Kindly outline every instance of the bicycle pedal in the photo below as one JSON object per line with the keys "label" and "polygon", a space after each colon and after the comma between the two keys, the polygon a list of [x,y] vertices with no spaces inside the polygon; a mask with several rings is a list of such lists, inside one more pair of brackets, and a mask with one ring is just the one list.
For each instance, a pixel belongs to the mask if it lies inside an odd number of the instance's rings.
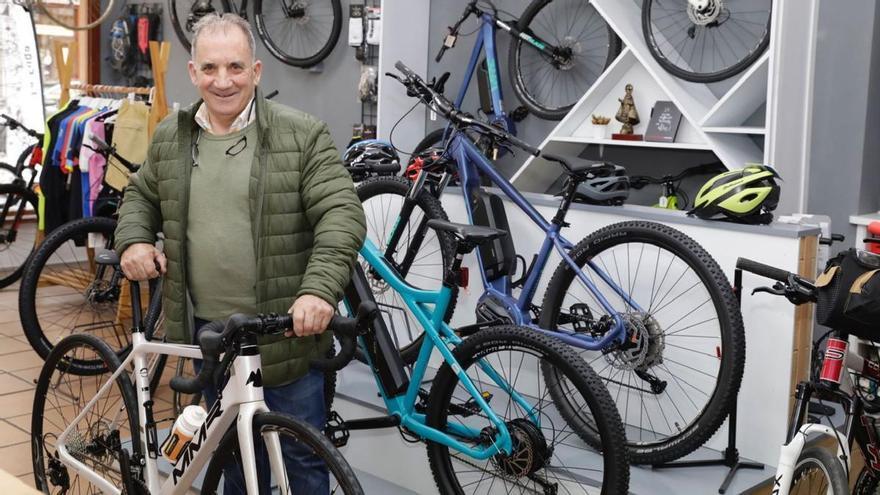
{"label": "bicycle pedal", "polygon": [[335,411],[331,411],[325,424],[324,431],[325,435],[337,449],[347,445],[350,435],[349,431],[340,415]]}

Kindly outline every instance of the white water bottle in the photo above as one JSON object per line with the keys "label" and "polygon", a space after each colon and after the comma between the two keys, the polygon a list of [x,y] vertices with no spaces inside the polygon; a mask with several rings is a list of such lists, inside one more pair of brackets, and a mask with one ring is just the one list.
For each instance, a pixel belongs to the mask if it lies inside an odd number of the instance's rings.
{"label": "white water bottle", "polygon": [[199,428],[205,420],[207,416],[205,409],[197,405],[191,405],[186,407],[176,420],[169,435],[163,443],[161,447],[162,453],[172,464],[176,462],[182,452],[195,435]]}

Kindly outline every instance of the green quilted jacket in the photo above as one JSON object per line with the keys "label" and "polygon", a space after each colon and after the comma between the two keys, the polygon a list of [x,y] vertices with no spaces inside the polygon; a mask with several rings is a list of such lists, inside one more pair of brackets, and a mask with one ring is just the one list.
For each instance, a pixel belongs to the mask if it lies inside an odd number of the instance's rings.
{"label": "green quilted jacket", "polygon": [[[251,169],[249,191],[252,232],[257,264],[256,300],[259,312],[286,314],[295,297],[305,294],[315,295],[335,305],[341,297],[366,231],[364,214],[349,175],[343,167],[326,125],[306,114],[267,100],[258,92],[255,105],[259,146]],[[187,302],[186,233],[189,202],[189,180],[193,163],[191,148],[197,129],[194,117],[200,101],[190,107],[168,117],[156,128],[145,164],[133,175],[125,193],[115,237],[115,249],[120,254],[133,243],[155,243],[158,231],[164,233],[164,252],[168,260],[167,273],[163,288],[163,302],[166,318],[166,334],[171,341],[189,342],[192,334],[192,317]],[[308,371],[308,359],[325,352],[330,346],[329,334],[299,338],[271,337],[260,341],[265,386],[277,386],[289,383]]]}

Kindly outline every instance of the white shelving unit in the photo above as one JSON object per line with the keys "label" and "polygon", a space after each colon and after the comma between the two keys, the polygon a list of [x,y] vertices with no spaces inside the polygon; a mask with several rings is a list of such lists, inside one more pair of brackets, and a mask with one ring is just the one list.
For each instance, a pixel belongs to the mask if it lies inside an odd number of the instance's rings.
{"label": "white shelving unit", "polygon": [[[738,168],[747,163],[771,163],[767,143],[775,134],[768,127],[764,108],[768,108],[768,77],[771,71],[773,50],[769,49],[749,69],[738,75],[736,81],[727,92],[719,97],[707,85],[681,80],[666,72],[651,55],[642,33],[640,2],[629,0],[593,0],[593,4],[622,40],[626,48],[541,145],[542,149],[558,153],[571,149],[570,144],[636,147],[677,150],[704,150],[713,152],[727,168]],[[634,97],[642,122],[634,128],[636,134],[643,134],[650,117],[650,111],[655,102],[661,100],[672,101],[682,113],[682,121],[674,143],[657,143],[603,139],[580,139],[591,134],[590,114],[613,116],[617,109],[627,83],[634,85]],[[512,178],[514,184],[525,190],[543,192],[555,178],[545,172],[546,161],[532,158],[525,162]],[[610,131],[618,128],[619,124],[613,121],[608,126]]]}

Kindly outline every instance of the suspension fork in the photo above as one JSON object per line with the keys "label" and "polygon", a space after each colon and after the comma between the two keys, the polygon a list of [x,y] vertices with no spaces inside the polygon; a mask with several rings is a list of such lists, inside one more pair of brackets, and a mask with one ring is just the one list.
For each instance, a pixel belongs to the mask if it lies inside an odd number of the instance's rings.
{"label": "suspension fork", "polygon": [[[414,208],[415,208],[419,194],[425,189],[429,174],[425,171],[421,170],[407,193],[401,212],[394,226],[384,254],[385,259],[395,267],[402,278],[405,278],[414,261],[420,247],[428,232],[428,217],[424,215],[416,228],[415,232],[402,261],[398,264],[394,261],[393,256],[397,251],[397,247]],[[450,179],[449,174],[445,173],[436,188],[429,188],[429,192],[438,199]]]}

